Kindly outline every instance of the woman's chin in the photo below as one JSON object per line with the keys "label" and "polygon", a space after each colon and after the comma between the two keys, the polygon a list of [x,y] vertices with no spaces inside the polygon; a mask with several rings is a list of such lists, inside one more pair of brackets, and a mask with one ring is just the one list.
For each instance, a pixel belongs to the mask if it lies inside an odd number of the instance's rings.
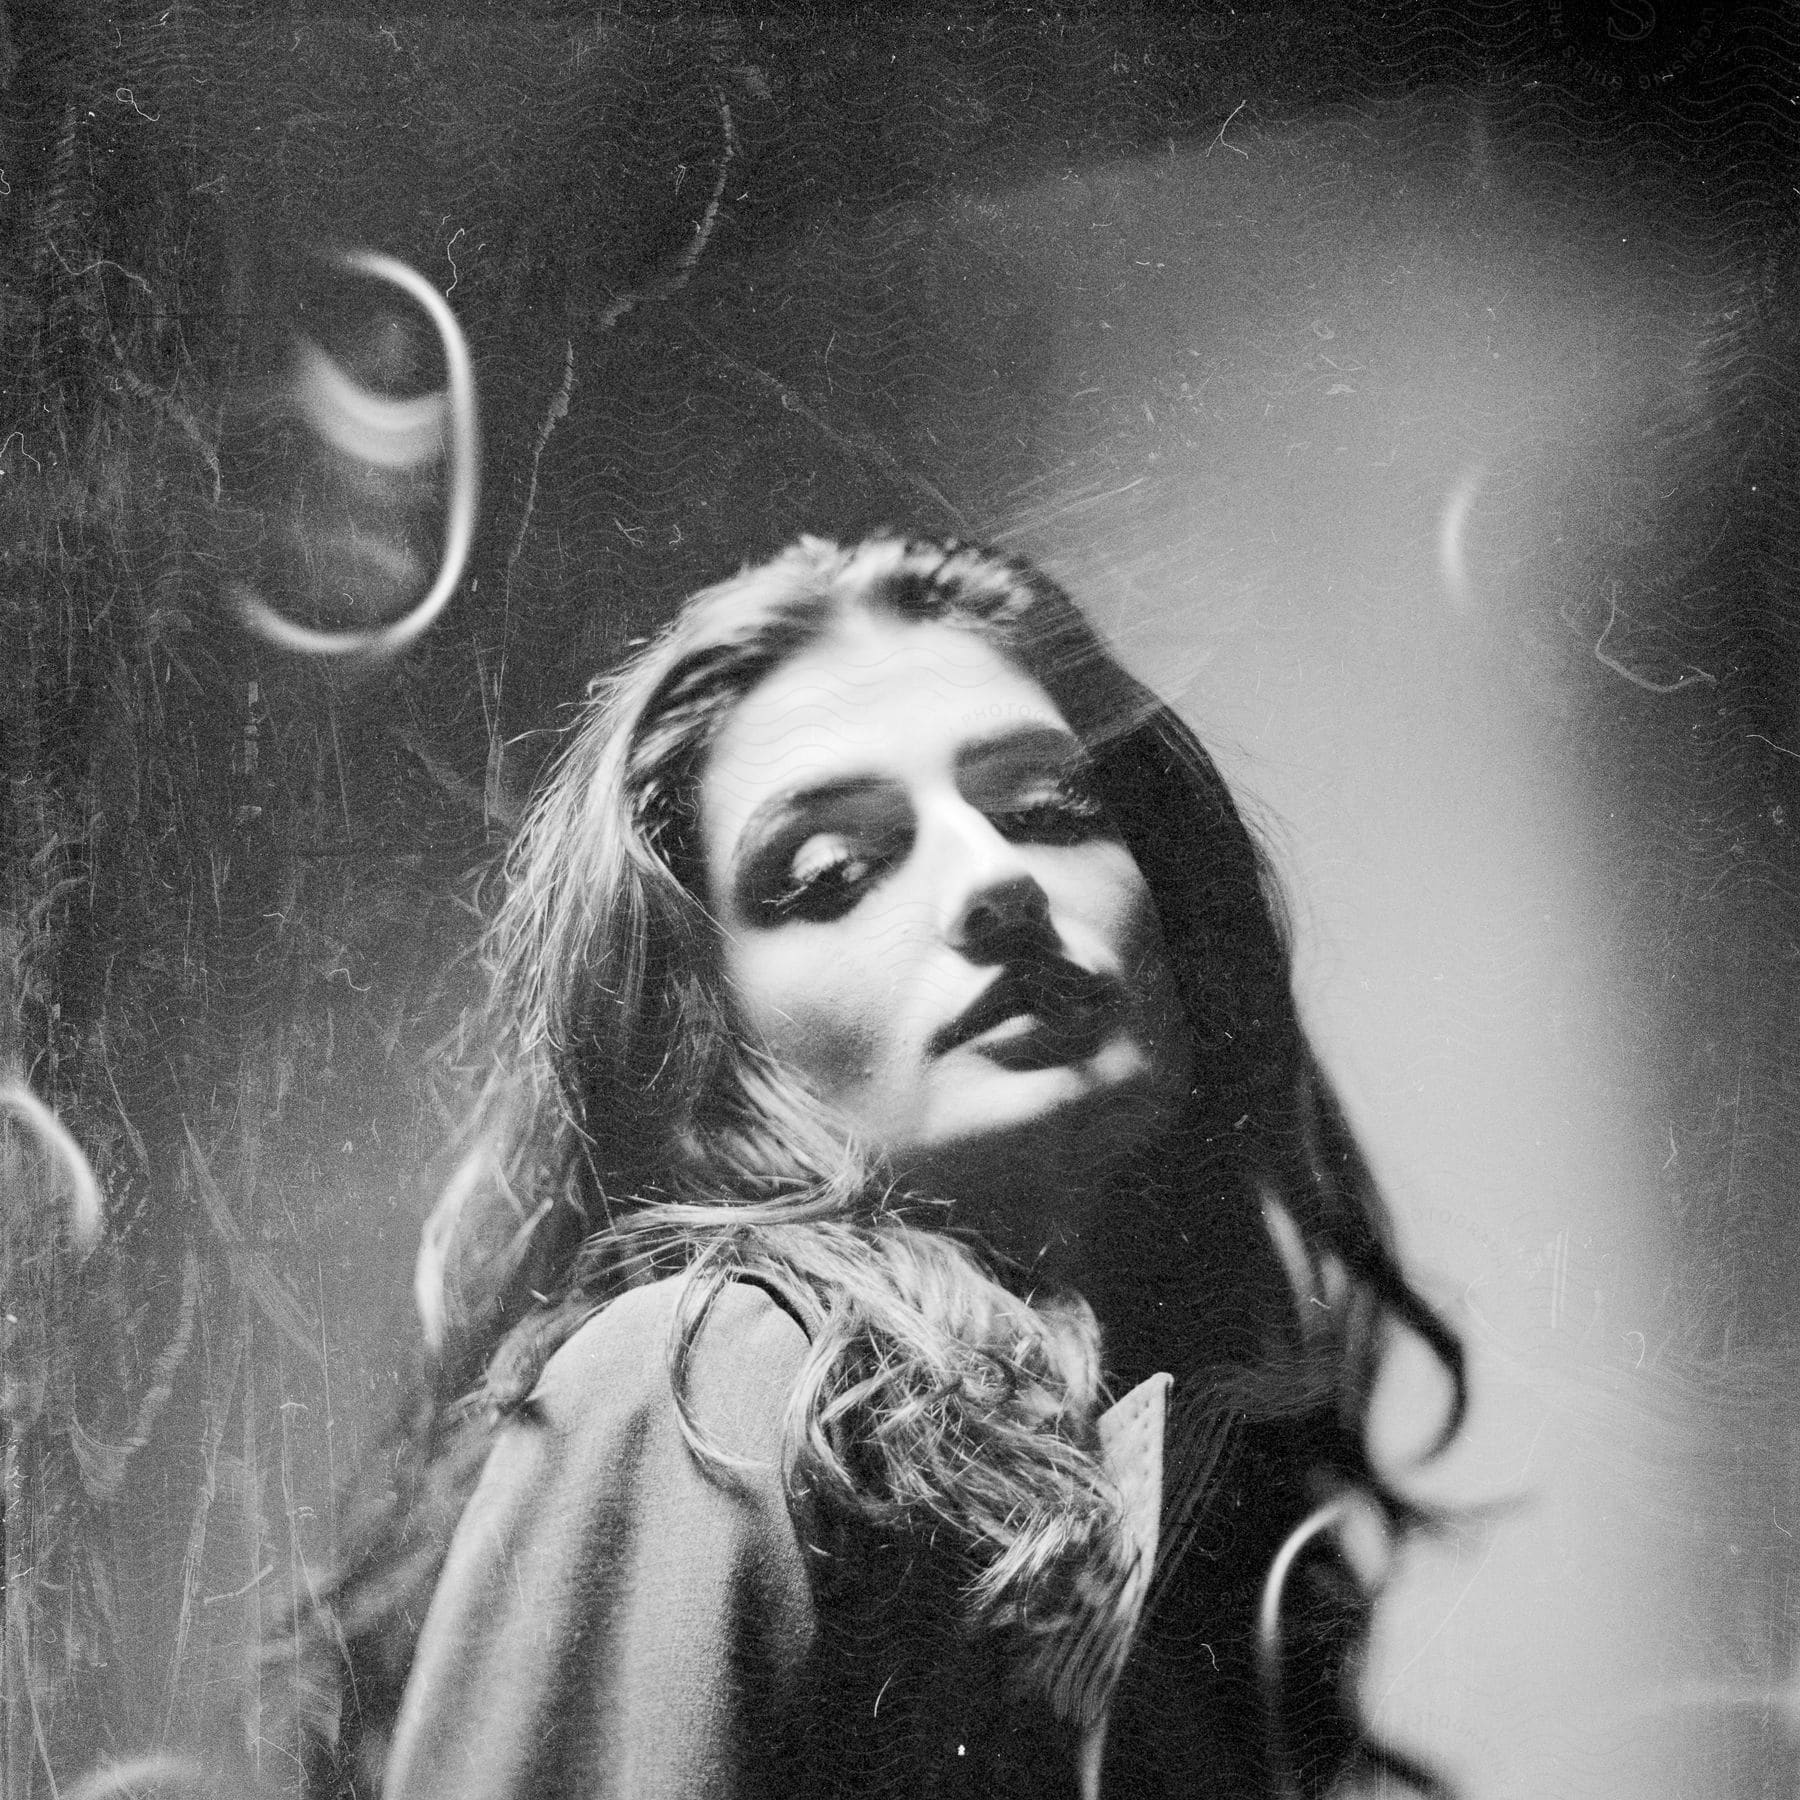
{"label": "woman's chin", "polygon": [[1152,1137],[1172,1111],[1144,1064],[1112,1069],[1095,1062],[961,1072],[938,1115],[912,1143],[891,1150],[889,1159],[908,1187],[946,1199],[978,1200],[997,1192],[1036,1191],[1053,1208],[1055,1189],[1087,1186]]}

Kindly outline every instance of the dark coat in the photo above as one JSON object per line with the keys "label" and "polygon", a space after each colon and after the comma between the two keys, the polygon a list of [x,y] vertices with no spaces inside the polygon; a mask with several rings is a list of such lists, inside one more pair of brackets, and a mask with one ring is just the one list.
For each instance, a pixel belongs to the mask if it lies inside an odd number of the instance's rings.
{"label": "dark coat", "polygon": [[[779,1471],[784,1414],[809,1342],[799,1324],[765,1289],[742,1282],[724,1287],[695,1343],[688,1388],[697,1425],[738,1463],[723,1476],[702,1466],[680,1429],[667,1371],[676,1282],[629,1291],[592,1318],[552,1357],[528,1406],[502,1426],[446,1561],[420,1638],[388,1765],[385,1800],[810,1800],[814,1796],[1121,1796],[1247,1794],[1243,1769],[1207,1721],[1224,1719],[1208,1690],[1222,1637],[1172,1626],[1162,1600],[1139,1622],[1145,1591],[1209,1556],[1174,1556],[1167,1540],[1122,1604],[1126,1643],[1139,1639],[1118,1692],[1115,1666],[1061,1684],[1061,1717],[1046,1699],[1021,1699],[999,1646],[969,1643],[958,1629],[954,1574],[929,1544],[871,1543],[850,1562],[789,1508]],[[1192,1526],[1181,1496],[1201,1474],[1182,1453],[1162,1491],[1164,1376],[1130,1395],[1102,1424],[1131,1521],[1156,1546],[1158,1522]]]}

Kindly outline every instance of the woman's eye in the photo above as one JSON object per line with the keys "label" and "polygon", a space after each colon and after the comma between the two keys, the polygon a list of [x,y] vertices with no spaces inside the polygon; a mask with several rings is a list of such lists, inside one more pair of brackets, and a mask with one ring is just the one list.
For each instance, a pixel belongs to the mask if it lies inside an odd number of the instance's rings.
{"label": "woman's eye", "polygon": [[1080,776],[1070,775],[1045,788],[1025,795],[990,814],[998,828],[1008,836],[1036,842],[1074,843],[1110,833],[1113,828],[1104,802]]}
{"label": "woman's eye", "polygon": [[875,858],[843,835],[828,833],[807,838],[789,859],[764,909],[771,918],[823,918],[849,909],[875,871]]}

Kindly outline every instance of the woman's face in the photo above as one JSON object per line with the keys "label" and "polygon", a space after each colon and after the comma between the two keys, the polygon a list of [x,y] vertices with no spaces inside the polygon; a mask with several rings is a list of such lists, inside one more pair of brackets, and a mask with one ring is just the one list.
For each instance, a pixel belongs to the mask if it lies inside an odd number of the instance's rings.
{"label": "woman's face", "polygon": [[1045,1219],[1151,1133],[1188,1081],[1188,1038],[1147,884],[1088,783],[1083,748],[1042,686],[980,638],[951,626],[856,616],[766,678],[731,713],[705,767],[699,796],[709,904],[723,928],[725,970],[743,1022],[915,1190],[977,1205],[1002,1248],[1029,1257],[1043,1249]]}

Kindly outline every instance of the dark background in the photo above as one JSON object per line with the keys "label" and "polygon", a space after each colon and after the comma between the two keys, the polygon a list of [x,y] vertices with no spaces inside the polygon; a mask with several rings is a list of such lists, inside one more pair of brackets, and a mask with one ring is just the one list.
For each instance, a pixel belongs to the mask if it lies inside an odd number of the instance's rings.
{"label": "dark background", "polygon": [[[1670,1770],[1666,1793],[1791,1793],[1790,1449],[1800,903],[1791,848],[1800,788],[1794,385],[1800,329],[1800,25],[1792,11],[1524,1],[1460,8],[1033,6],[871,8],[36,6],[0,13],[0,556],[0,920],[4,1053],[84,1145],[108,1197],[105,1241],[83,1262],[60,1237],[54,1183],[27,1135],[5,1145],[5,1794],[27,1800],[109,1758],[249,1738],[277,1784],[289,1747],[257,1738],[255,1644],[333,1549],[332,1502],[407,1364],[410,1255],[456,1113],[470,944],[491,869],[568,701],[690,589],[808,529],[842,537],[886,523],[1018,542],[1149,601],[1164,684],[1221,619],[1235,633],[1294,572],[1283,540],[1298,508],[1324,543],[1389,505],[1429,543],[1442,498],[1405,460],[1511,409],[1511,459],[1481,476],[1531,542],[1508,566],[1507,676],[1532,690],[1540,754],[1581,788],[1583,831],[1609,894],[1589,1028],[1632,1050],[1618,1105],[1667,1158],[1640,1198],[1663,1258],[1639,1281],[1639,1312],[1694,1450],[1689,1571],[1709,1610],[1668,1625],[1727,1645],[1722,1725]],[[389,251],[447,291],[476,359],[485,446],[475,557],[451,608],[422,642],[375,668],[293,658],[243,631],[229,595],[244,580],[299,618],[343,622],[402,605],[416,586],[344,550],[351,529],[429,568],[441,502],[434,472],[359,471],[320,449],[289,399],[297,333],[395,393],[440,386],[438,353],[417,309],[317,254],[342,245]],[[1392,443],[1386,474],[1346,473],[1334,450]],[[1309,428],[1328,401],[1356,411],[1335,446]],[[1507,337],[1511,295],[1556,327]],[[1568,1793],[1612,1791],[1572,1764]],[[1556,397],[1539,425],[1517,395]],[[1224,572],[1196,591],[1189,556]]]}

